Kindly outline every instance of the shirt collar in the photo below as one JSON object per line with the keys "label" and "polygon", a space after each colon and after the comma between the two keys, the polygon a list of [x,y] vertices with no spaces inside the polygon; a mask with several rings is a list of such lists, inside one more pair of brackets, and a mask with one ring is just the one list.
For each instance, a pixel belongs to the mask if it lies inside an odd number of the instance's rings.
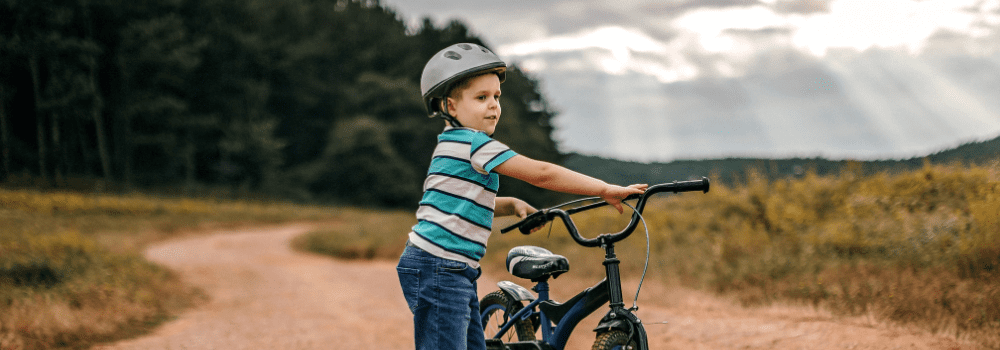
{"label": "shirt collar", "polygon": [[[485,134],[485,132],[480,130],[475,129],[466,127],[455,127],[447,124],[442,132],[443,133],[454,130],[466,130],[477,133],[481,133]],[[493,137],[492,136],[492,135],[487,134],[487,136]]]}

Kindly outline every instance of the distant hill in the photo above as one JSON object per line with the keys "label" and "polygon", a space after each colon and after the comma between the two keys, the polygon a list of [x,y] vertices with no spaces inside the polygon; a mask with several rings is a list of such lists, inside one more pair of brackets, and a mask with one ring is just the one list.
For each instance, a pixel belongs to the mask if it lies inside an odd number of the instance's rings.
{"label": "distant hill", "polygon": [[570,169],[616,184],[646,183],[653,184],[677,180],[696,179],[706,175],[714,181],[731,184],[745,179],[749,171],[753,169],[770,179],[801,176],[811,169],[820,175],[840,173],[849,163],[863,174],[905,171],[922,167],[925,161],[935,164],[949,164],[957,162],[964,164],[982,164],[1000,159],[1000,137],[986,141],[969,143],[923,157],[917,157],[908,159],[864,161],[842,160],[829,160],[821,158],[797,158],[777,159],[755,158],[734,158],[699,160],[681,160],[664,163],[650,163],[630,162],[572,153],[567,155],[564,159],[563,165]]}

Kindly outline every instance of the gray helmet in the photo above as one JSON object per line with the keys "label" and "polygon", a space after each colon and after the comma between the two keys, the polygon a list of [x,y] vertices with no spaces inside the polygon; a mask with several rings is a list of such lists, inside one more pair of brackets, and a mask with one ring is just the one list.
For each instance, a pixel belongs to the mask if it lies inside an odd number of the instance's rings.
{"label": "gray helmet", "polygon": [[424,103],[430,117],[443,116],[450,120],[450,116],[440,110],[440,102],[451,89],[454,84],[464,78],[484,73],[490,71],[495,72],[499,77],[501,84],[505,79],[506,64],[494,53],[482,46],[470,43],[458,43],[450,46],[436,53],[427,63],[422,73],[420,85]]}

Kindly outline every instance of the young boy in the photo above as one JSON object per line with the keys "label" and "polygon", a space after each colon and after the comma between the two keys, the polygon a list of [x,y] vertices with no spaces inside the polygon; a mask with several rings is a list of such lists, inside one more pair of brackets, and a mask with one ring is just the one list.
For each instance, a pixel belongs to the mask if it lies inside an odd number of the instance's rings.
{"label": "young boy", "polygon": [[499,100],[501,93],[500,84],[504,81],[506,66],[495,54],[477,44],[456,44],[442,50],[428,61],[421,78],[421,89],[430,117],[441,116],[447,123],[436,147],[424,186],[424,194],[416,214],[419,223],[414,226],[397,268],[405,300],[413,313],[416,348],[439,350],[462,349],[485,349],[485,338],[480,319],[476,280],[480,276],[479,261],[485,252],[494,216],[516,215],[522,218],[538,210],[523,201],[512,197],[496,197],[499,173],[548,189],[575,194],[601,197],[622,213],[621,200],[629,195],[643,192],[647,185],[616,186],[553,164],[534,160],[517,154],[501,143],[491,139],[501,114]]}

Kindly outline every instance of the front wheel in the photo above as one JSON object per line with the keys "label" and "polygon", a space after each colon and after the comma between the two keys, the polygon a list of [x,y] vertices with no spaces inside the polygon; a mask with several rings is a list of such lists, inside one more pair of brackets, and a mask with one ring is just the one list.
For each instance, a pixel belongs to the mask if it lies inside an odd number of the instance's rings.
{"label": "front wheel", "polygon": [[[512,300],[502,291],[495,291],[483,297],[480,302],[481,318],[486,338],[491,338],[508,322],[513,320],[508,319],[518,312],[523,307],[520,302]],[[535,328],[530,320],[518,320],[511,329],[507,331],[504,337],[500,337],[506,342],[519,341],[530,341],[535,340]],[[513,338],[516,334],[516,340]]]}
{"label": "front wheel", "polygon": [[614,331],[605,332],[598,334],[594,344],[591,350],[628,350],[639,349],[636,339],[629,339],[627,333],[619,330],[612,330]]}

